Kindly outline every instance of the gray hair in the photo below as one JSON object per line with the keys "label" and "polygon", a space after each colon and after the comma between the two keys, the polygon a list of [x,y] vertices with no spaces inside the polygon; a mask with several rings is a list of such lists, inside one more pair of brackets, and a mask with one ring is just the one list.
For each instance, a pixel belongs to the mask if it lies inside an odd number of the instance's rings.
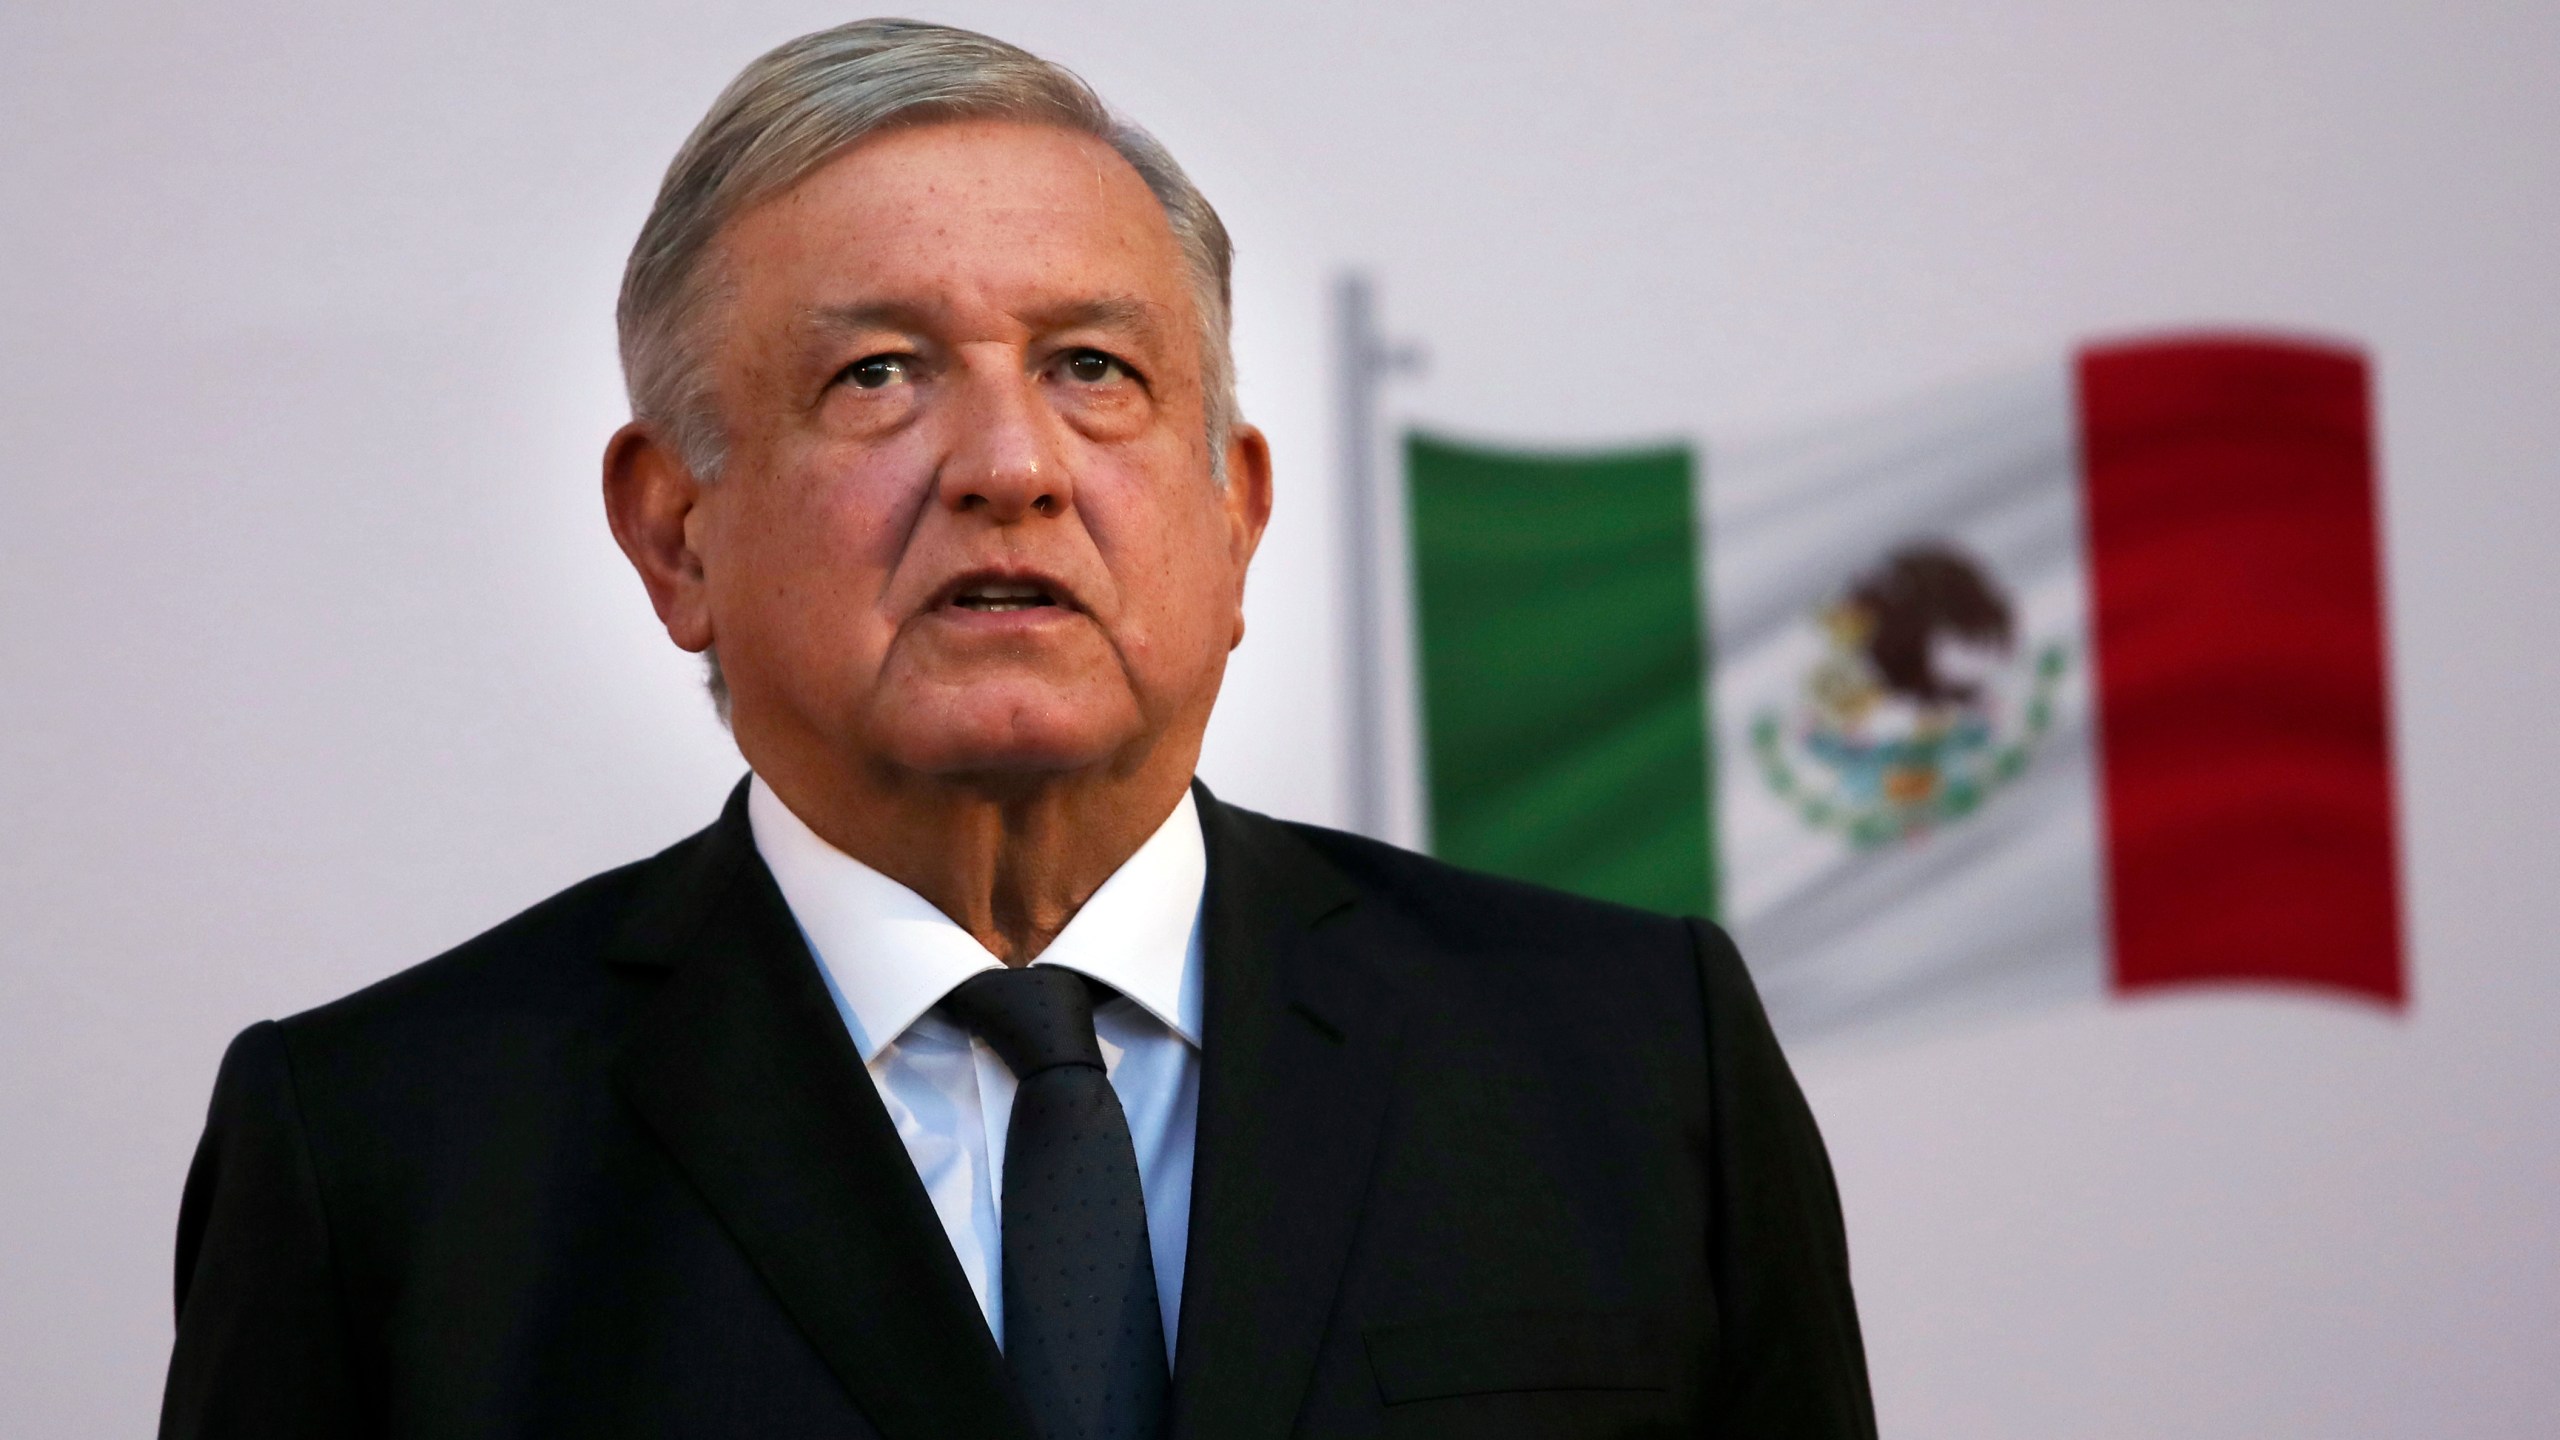
{"label": "gray hair", "polygon": [[867,19],[800,37],[753,61],[720,95],[672,161],[626,266],[617,313],[621,357],[634,417],[663,427],[696,477],[713,480],[726,459],[726,442],[697,334],[719,288],[705,272],[716,236],[731,219],[806,177],[863,139],[888,130],[948,120],[1002,118],[1052,125],[1101,139],[1133,167],[1159,201],[1189,272],[1197,322],[1211,473],[1223,482],[1226,445],[1237,417],[1230,338],[1232,244],[1214,209],[1158,140],[1113,114],[1081,77],[1015,46],[963,29],[899,19]]}

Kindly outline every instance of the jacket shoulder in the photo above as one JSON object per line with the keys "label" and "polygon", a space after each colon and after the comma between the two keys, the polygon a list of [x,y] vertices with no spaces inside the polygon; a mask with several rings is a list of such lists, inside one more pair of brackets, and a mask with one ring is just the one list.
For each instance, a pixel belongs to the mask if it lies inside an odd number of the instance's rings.
{"label": "jacket shoulder", "polygon": [[300,1052],[348,1041],[382,1042],[403,1031],[420,1038],[457,1025],[478,1025],[500,1016],[571,1015],[590,1009],[614,986],[609,961],[631,920],[705,842],[705,831],[650,857],[594,875],[555,894],[453,948],[338,999],[278,1021],[291,1048]]}
{"label": "jacket shoulder", "polygon": [[1436,937],[1465,948],[1652,947],[1672,944],[1686,957],[1695,945],[1692,926],[1713,930],[1712,924],[1606,901],[1459,866],[1380,841],[1315,825],[1238,812],[1312,849],[1365,896],[1399,910]]}
{"label": "jacket shoulder", "polygon": [[1501,1012],[1562,1024],[1575,1015],[1612,1034],[1658,1033],[1664,1047],[1693,1053],[1703,1042],[1703,1010],[1722,959],[1733,954],[1729,940],[1706,920],[1670,916],[1467,869],[1385,843],[1315,825],[1280,820],[1221,804],[1218,811],[1230,863],[1329,876],[1326,886],[1351,902],[1347,933],[1404,988],[1435,996],[1435,1007],[1445,1011],[1462,996]]}

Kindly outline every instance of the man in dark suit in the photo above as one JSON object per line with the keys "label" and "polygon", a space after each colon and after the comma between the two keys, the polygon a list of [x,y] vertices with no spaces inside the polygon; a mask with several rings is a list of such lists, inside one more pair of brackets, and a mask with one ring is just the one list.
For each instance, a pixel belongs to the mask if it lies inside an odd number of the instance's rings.
{"label": "man in dark suit", "polygon": [[905,22],[866,22],[796,40],[748,68],[677,156],[627,272],[620,320],[635,417],[607,449],[611,523],[676,644],[704,653],[751,775],[713,826],[651,859],[589,880],[446,955],[320,1010],[248,1029],[226,1056],[182,1213],[165,1436],[843,1436],[924,1437],[1872,1435],[1838,1204],[1819,1139],[1731,945],[1715,927],[1581,901],[1223,805],[1191,778],[1272,494],[1266,444],[1233,414],[1225,232],[1170,157],[1063,71],[984,36]]}

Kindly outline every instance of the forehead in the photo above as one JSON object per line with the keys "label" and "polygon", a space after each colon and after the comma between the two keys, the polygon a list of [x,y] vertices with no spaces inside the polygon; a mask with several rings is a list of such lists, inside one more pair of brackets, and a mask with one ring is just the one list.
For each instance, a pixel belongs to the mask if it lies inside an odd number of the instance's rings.
{"label": "forehead", "polygon": [[1101,139],[1050,126],[972,119],[910,127],[871,137],[730,222],[719,243],[727,278],[745,315],[886,303],[932,312],[1045,310],[1099,296],[1132,296],[1177,309],[1188,308],[1182,255],[1161,206],[1136,171]]}

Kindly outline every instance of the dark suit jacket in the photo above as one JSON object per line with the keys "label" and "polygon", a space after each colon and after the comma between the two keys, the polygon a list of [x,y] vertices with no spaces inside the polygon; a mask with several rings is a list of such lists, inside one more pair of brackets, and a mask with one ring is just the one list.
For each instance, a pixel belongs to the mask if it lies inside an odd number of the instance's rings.
{"label": "dark suit jacket", "polygon": [[[586,881],[448,954],[326,1007],[243,1032],[225,1057],[178,1226],[178,1329],[161,1426],[164,1437],[852,1437],[1033,1436],[949,1244],[747,828],[741,789],[717,824],[651,859]],[[1719,930],[1468,873],[1378,844],[1221,805],[1204,792],[1206,1009],[1197,1164],[1175,1374],[1179,1436],[1870,1436],[1873,1423],[1835,1190],[1818,1136],[1731,943]]]}

